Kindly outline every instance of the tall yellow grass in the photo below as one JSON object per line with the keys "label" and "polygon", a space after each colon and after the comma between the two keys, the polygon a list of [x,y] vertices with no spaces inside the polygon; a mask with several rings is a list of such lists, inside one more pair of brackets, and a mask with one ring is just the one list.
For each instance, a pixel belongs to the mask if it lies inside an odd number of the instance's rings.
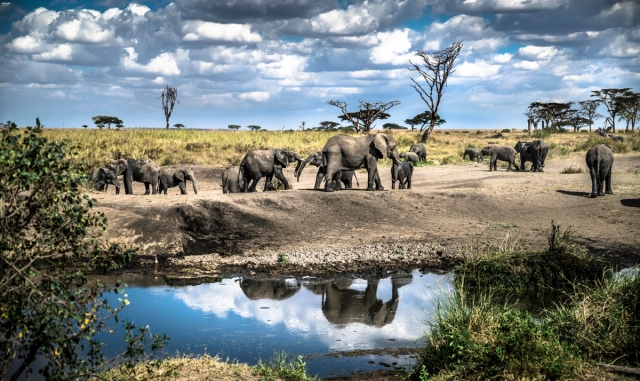
{"label": "tall yellow grass", "polygon": [[[97,168],[106,164],[112,160],[126,157],[154,159],[159,165],[180,164],[190,164],[217,167],[238,165],[248,150],[255,149],[289,148],[304,157],[322,148],[328,139],[338,133],[334,132],[317,132],[245,131],[235,132],[196,130],[134,129],[121,131],[109,130],[46,129],[43,134],[50,139],[63,140],[75,148],[80,158],[86,160],[89,166]],[[489,139],[494,131],[453,131],[441,130],[435,131],[427,145],[428,159],[440,164],[454,164],[463,162],[462,157],[465,148],[471,147],[480,148],[488,144],[507,144],[512,146],[519,140],[534,140],[523,133],[505,133],[506,139]],[[584,145],[594,139],[593,134],[579,133],[553,134],[544,140],[552,146],[550,155],[565,155],[575,150],[586,151]],[[419,132],[399,131],[390,133],[397,143],[400,152],[408,151],[411,145],[419,141]],[[640,151],[640,140],[637,134],[627,134],[623,152]],[[384,160],[381,165],[390,165],[390,161]]]}

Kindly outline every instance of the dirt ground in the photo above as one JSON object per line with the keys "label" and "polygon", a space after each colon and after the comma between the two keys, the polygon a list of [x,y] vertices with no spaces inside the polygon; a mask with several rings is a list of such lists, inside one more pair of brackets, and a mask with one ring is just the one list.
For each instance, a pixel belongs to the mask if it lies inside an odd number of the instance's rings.
{"label": "dirt ground", "polygon": [[[385,191],[366,192],[366,171],[358,171],[359,188],[330,193],[313,190],[316,167],[305,168],[299,182],[295,182],[292,166],[284,172],[293,185],[294,190],[240,194],[222,194],[220,182],[223,168],[193,167],[198,180],[199,193],[195,196],[188,183],[188,195],[180,195],[178,188],[171,188],[168,195],[144,195],[144,184],[134,183],[134,195],[115,195],[112,187],[108,193],[94,193],[101,211],[109,218],[109,239],[139,248],[137,266],[141,272],[153,271],[195,278],[224,273],[249,272],[313,273],[336,270],[353,271],[417,266],[446,269],[456,262],[456,254],[483,245],[517,244],[532,248],[545,248],[552,221],[574,231],[578,241],[598,253],[627,264],[638,264],[640,258],[640,154],[616,155],[613,171],[613,195],[592,199],[587,197],[590,190],[590,180],[583,154],[548,159],[544,173],[509,172],[499,166],[498,171],[489,172],[487,163],[420,167],[414,169],[412,190],[391,190],[390,169],[381,167],[381,175]],[[561,174],[562,169],[570,166],[583,168],[583,174]]]}

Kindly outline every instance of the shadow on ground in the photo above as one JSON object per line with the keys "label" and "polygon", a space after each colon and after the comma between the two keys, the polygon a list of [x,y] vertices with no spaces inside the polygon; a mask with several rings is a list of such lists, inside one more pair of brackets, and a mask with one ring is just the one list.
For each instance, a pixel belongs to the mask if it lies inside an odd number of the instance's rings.
{"label": "shadow on ground", "polygon": [[590,195],[590,193],[586,192],[570,191],[562,190],[558,190],[555,192],[561,193],[566,195],[584,197],[589,197]]}
{"label": "shadow on ground", "polygon": [[623,199],[620,201],[623,206],[640,208],[640,198],[638,199]]}

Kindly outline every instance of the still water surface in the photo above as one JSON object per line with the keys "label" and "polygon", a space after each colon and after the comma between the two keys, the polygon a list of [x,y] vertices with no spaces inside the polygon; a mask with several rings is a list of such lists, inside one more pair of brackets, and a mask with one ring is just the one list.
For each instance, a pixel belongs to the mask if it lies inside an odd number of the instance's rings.
{"label": "still water surface", "polygon": [[[211,354],[254,365],[260,359],[267,360],[277,351],[284,350],[289,354],[306,356],[308,373],[325,376],[349,373],[354,371],[384,369],[380,363],[410,365],[413,360],[407,356],[395,357],[389,354],[353,356],[327,356],[338,351],[417,347],[422,345],[422,336],[437,296],[451,289],[452,275],[427,274],[416,270],[410,273],[394,274],[387,277],[358,277],[346,275],[333,278],[275,278],[265,279],[229,278],[216,283],[177,287],[168,286],[161,278],[125,275],[122,280],[127,283],[126,292],[131,303],[119,315],[121,319],[129,319],[138,325],[149,325],[154,333],[166,333],[171,339],[166,349],[167,354]],[[107,342],[107,355],[110,349],[123,348],[122,333],[117,332],[99,338]],[[117,305],[117,297],[113,296],[112,305]]]}

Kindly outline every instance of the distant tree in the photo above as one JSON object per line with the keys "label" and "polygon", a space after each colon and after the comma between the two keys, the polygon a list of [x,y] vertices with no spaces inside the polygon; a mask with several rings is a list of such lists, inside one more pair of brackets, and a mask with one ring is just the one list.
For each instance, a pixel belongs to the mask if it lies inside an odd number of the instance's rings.
{"label": "distant tree", "polygon": [[[410,119],[406,119],[404,122],[412,126],[412,131],[414,128],[414,126],[420,125],[420,132],[423,132],[428,123],[430,126],[433,118],[432,114],[429,110],[419,114]],[[439,117],[438,117],[435,123],[435,126],[438,126],[447,122]]]}
{"label": "distant tree", "polygon": [[84,128],[87,129],[88,127],[89,126],[85,124],[81,126]]}
{"label": "distant tree", "polygon": [[[113,124],[117,125],[118,124],[123,124],[122,120],[116,117],[110,116],[95,116],[91,118],[97,126],[101,129],[105,124],[109,127],[107,128],[110,129],[110,125]],[[102,127],[99,126],[102,125]]]}
{"label": "distant tree", "polygon": [[408,129],[408,127],[402,126],[395,123],[385,123],[384,125],[383,123],[383,128],[389,130],[394,130],[392,129],[400,130],[404,130]]}
{"label": "distant tree", "polygon": [[619,121],[625,120],[626,124],[625,131],[629,131],[629,125],[631,125],[631,131],[634,131],[636,122],[640,112],[640,93],[635,93],[630,91],[625,94],[623,98],[623,106],[619,114]]}
{"label": "distant tree", "polygon": [[185,125],[181,123],[176,123],[178,124],[174,124],[174,127],[178,129],[186,128],[185,127]]}
{"label": "distant tree", "polygon": [[239,125],[228,125],[228,128],[233,130],[237,131],[242,127]]}
{"label": "distant tree", "polygon": [[17,124],[9,120],[5,123],[0,122],[0,128],[5,129],[13,129],[17,128]]}
{"label": "distant tree", "polygon": [[326,102],[328,104],[340,108],[343,114],[338,117],[342,120],[351,122],[355,131],[358,133],[368,133],[372,128],[374,122],[379,119],[387,119],[390,115],[386,111],[399,104],[401,102],[396,100],[387,103],[381,102],[365,102],[361,100],[359,106],[359,110],[355,112],[347,112],[348,103],[337,100],[331,100]]}
{"label": "distant tree", "polygon": [[324,121],[319,123],[320,125],[321,126],[317,128],[320,130],[327,131],[331,131],[337,128],[340,124],[336,122],[330,121]]}
{"label": "distant tree", "polygon": [[305,131],[305,127],[306,123],[305,121],[302,121],[300,126],[299,127],[303,132]]}
{"label": "distant tree", "polygon": [[36,124],[35,128],[38,130],[40,130],[44,128],[44,126],[45,125],[41,124],[39,117],[36,117]]}
{"label": "distant tree", "polygon": [[96,124],[97,128],[99,128],[101,130],[105,127],[104,124],[100,123]]}
{"label": "distant tree", "polygon": [[591,128],[594,123],[594,119],[602,118],[602,116],[596,112],[598,107],[600,103],[598,100],[587,100],[583,101],[578,102],[580,109],[581,116],[589,121],[589,133],[593,129]]}
{"label": "distant tree", "polygon": [[612,88],[610,89],[592,90],[592,95],[590,96],[597,98],[607,109],[609,116],[606,120],[605,127],[607,122],[610,124],[614,133],[616,132],[615,120],[618,115],[624,108],[624,97],[630,92],[630,88]]}
{"label": "distant tree", "polygon": [[407,68],[411,71],[416,71],[426,83],[426,89],[422,86],[413,78],[410,79],[415,83],[411,85],[418,93],[427,106],[433,116],[430,123],[429,127],[425,129],[421,139],[421,143],[427,142],[431,133],[440,119],[439,108],[449,75],[454,72],[453,68],[455,61],[463,46],[463,42],[455,42],[449,48],[431,53],[419,50],[415,53],[422,61],[419,65],[410,61],[411,67]]}
{"label": "distant tree", "polygon": [[257,125],[250,125],[246,127],[253,131],[257,131],[261,129],[261,126]]}
{"label": "distant tree", "polygon": [[590,120],[584,117],[581,110],[571,109],[566,112],[564,119],[558,124],[561,126],[569,126],[573,127],[573,132],[579,132],[580,129],[587,126],[590,126]]}
{"label": "distant tree", "polygon": [[124,125],[122,124],[118,124],[115,126],[117,131],[118,131],[122,128],[124,128]]}
{"label": "distant tree", "polygon": [[175,103],[179,103],[177,97],[178,93],[177,88],[167,85],[158,99],[161,99],[162,104],[166,120],[166,129],[169,129],[169,120],[173,110]]}

